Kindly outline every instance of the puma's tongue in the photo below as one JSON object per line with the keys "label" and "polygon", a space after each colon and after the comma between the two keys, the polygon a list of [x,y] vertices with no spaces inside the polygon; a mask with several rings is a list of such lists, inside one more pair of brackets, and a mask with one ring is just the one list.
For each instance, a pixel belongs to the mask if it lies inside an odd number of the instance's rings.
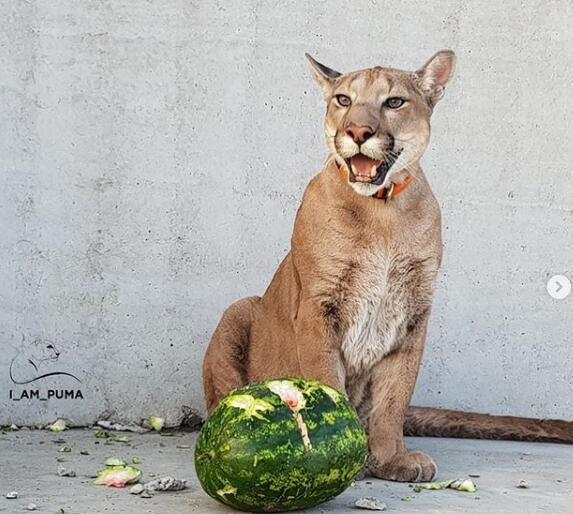
{"label": "puma's tongue", "polygon": [[357,178],[364,178],[368,179],[372,178],[376,176],[378,166],[381,164],[381,161],[368,158],[362,154],[358,154],[350,159],[351,166],[353,172]]}

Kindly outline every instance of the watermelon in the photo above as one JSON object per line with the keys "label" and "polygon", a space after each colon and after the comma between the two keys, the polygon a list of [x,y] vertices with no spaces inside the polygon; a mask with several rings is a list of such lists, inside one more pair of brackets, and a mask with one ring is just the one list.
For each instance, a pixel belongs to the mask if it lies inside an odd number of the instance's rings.
{"label": "watermelon", "polygon": [[346,396],[319,382],[292,378],[257,383],[234,391],[222,400],[205,423],[196,445],[195,464],[198,477],[205,492],[220,502],[240,510],[258,512],[281,512],[311,507],[337,496],[347,488],[364,466],[368,452],[366,433],[355,411]]}

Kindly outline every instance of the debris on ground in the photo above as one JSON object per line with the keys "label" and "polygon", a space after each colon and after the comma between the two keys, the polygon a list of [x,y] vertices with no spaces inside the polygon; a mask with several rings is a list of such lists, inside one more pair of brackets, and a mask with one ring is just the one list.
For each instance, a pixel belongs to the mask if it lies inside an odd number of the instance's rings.
{"label": "debris on ground", "polygon": [[6,499],[17,499],[18,497],[18,492],[14,491],[13,491],[6,494]]}
{"label": "debris on ground", "polygon": [[110,445],[115,442],[124,443],[130,443],[131,441],[130,437],[126,436],[121,436],[117,434],[104,431],[96,431],[94,436],[99,439],[105,439],[105,444]]}
{"label": "debris on ground", "polygon": [[50,425],[47,426],[47,429],[52,432],[57,433],[61,432],[67,429],[67,425],[65,420],[61,419],[57,419],[55,422]]}
{"label": "debris on ground", "polygon": [[526,480],[522,479],[516,484],[516,488],[525,489],[529,488],[529,485]]}
{"label": "debris on ground", "polygon": [[83,455],[90,455],[90,454],[89,450],[88,450],[84,448],[85,449],[80,450],[80,454]]}
{"label": "debris on ground", "polygon": [[161,432],[165,425],[165,419],[160,417],[154,416],[152,416],[148,418],[148,423],[151,428],[157,432]]}
{"label": "debris on ground", "polygon": [[97,422],[97,425],[107,430],[116,431],[125,431],[137,433],[144,433],[149,430],[136,424],[128,424],[116,423],[105,420],[101,420]]}
{"label": "debris on ground", "polygon": [[131,441],[130,437],[126,436],[117,436],[115,434],[108,438],[107,442],[115,442],[126,443],[130,443]]}
{"label": "debris on ground", "polygon": [[473,493],[477,491],[477,487],[472,480],[468,479],[463,480],[456,480],[451,483],[447,486],[448,488],[463,492],[468,492]]}
{"label": "debris on ground", "polygon": [[158,478],[147,482],[143,484],[137,484],[130,488],[130,494],[139,495],[144,498],[150,498],[154,492],[175,491],[179,491],[187,488],[187,481],[176,479],[170,476]]}
{"label": "debris on ground", "polygon": [[192,449],[192,446],[190,445],[186,445],[182,444],[184,445],[176,445],[176,448],[179,449]]}
{"label": "debris on ground", "polygon": [[354,508],[376,511],[383,511],[387,509],[386,504],[374,497],[364,497],[356,500],[354,504]]}
{"label": "debris on ground", "polygon": [[127,464],[126,462],[120,459],[112,457],[109,458],[105,460],[105,466],[110,467],[116,467],[121,466],[125,467]]}
{"label": "debris on ground", "polygon": [[105,485],[109,487],[115,487],[122,488],[130,484],[138,482],[141,476],[141,471],[137,468],[130,466],[109,466],[102,470],[98,471],[95,483],[97,485]]}
{"label": "debris on ground", "polygon": [[31,503],[27,505],[26,510],[30,511],[34,511],[38,510],[38,506],[36,505],[37,504]]}
{"label": "debris on ground", "polygon": [[132,459],[132,463],[135,464],[141,464],[142,462],[142,460],[138,457],[133,457]]}
{"label": "debris on ground", "polygon": [[179,491],[185,489],[187,486],[187,481],[174,478],[170,476],[166,476],[144,483],[144,489],[150,492],[159,491]]}
{"label": "debris on ground", "polygon": [[458,479],[452,479],[441,482],[432,482],[420,484],[413,487],[413,491],[418,493],[427,490],[441,490],[449,488],[459,491],[472,493],[477,491],[477,488],[473,481],[469,479],[460,480]]}
{"label": "debris on ground", "polygon": [[58,469],[58,475],[61,477],[76,477],[76,473],[73,469],[64,467],[65,466],[59,466]]}
{"label": "debris on ground", "polygon": [[185,427],[192,430],[198,430],[202,425],[204,421],[201,415],[194,409],[188,406],[182,406],[181,410],[182,412],[182,418],[180,424],[181,427]]}
{"label": "debris on ground", "polygon": [[471,478],[480,478],[481,476],[480,474],[474,473],[470,473],[467,475]]}
{"label": "debris on ground", "polygon": [[65,447],[61,447],[58,451],[60,453],[70,453],[72,452],[72,448],[71,447],[63,446]]}
{"label": "debris on ground", "polygon": [[410,496],[405,496],[401,498],[401,501],[408,502],[412,501],[413,498]]}

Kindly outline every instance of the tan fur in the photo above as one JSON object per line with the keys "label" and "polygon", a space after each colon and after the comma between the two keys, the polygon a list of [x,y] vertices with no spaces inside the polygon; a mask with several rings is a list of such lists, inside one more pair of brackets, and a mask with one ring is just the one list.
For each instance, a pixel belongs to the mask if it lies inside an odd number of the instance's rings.
{"label": "tan fur", "polygon": [[[402,481],[425,481],[433,479],[437,466],[425,453],[408,453],[403,442],[404,421],[410,433],[415,433],[418,424],[430,435],[440,435],[435,421],[448,422],[437,410],[408,411],[421,360],[436,276],[442,253],[440,210],[419,163],[429,141],[431,113],[453,73],[454,53],[447,51],[436,54],[420,71],[408,72],[380,67],[342,75],[309,58],[328,104],[324,130],[331,154],[323,170],[309,183],[295,221],[291,250],[282,262],[264,296],[239,301],[228,308],[214,334],[204,361],[204,386],[209,412],[233,389],[263,379],[297,376],[319,380],[348,394],[368,430],[370,451],[369,471],[377,477]],[[349,159],[359,152],[375,160],[393,162],[381,184],[351,182]],[[410,188],[387,202],[371,197],[381,189],[389,189],[393,183],[401,183],[408,174],[416,179]],[[348,127],[369,126],[373,136],[359,145],[347,133]],[[406,98],[406,103],[398,109],[386,108],[388,97]],[[336,96],[342,94],[350,98],[351,106],[341,106]],[[448,434],[461,435],[461,429]]]}

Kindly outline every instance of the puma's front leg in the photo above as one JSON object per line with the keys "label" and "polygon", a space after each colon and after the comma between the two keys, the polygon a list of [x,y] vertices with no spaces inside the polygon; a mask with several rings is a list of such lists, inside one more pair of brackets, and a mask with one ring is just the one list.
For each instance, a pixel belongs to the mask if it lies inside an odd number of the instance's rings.
{"label": "puma's front leg", "polygon": [[408,452],[404,444],[403,429],[406,411],[410,403],[419,369],[427,325],[427,318],[410,332],[397,350],[383,358],[373,369],[371,382],[372,392],[372,407],[368,423],[370,454],[368,469],[375,477],[397,481],[420,482],[432,480],[438,469],[431,457],[421,452]]}
{"label": "puma's front leg", "polygon": [[300,370],[303,378],[316,380],[332,387],[345,394],[345,373],[338,347],[333,338],[332,332],[319,306],[314,301],[303,301],[300,306],[295,323],[296,345]]}

